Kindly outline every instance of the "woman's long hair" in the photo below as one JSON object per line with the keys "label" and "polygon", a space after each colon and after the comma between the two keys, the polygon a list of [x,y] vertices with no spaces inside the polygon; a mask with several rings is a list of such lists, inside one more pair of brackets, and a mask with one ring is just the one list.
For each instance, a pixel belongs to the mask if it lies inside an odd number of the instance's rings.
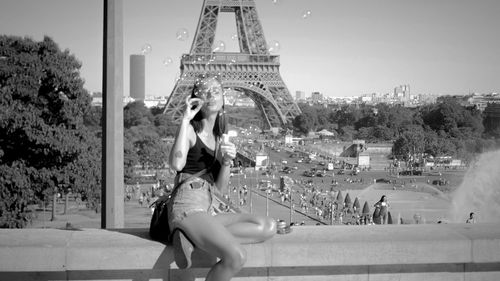
{"label": "woman's long hair", "polygon": [[[224,111],[224,94],[223,96],[223,103],[221,111],[217,115],[214,126],[213,131],[214,136],[218,139],[222,137],[222,134],[227,133],[227,122]],[[217,81],[222,87],[222,82],[219,76],[213,75],[207,74],[209,75],[201,75],[197,77],[191,93],[191,97],[197,97],[196,94],[199,90],[203,83],[201,82],[204,80],[208,80],[213,79]],[[198,134],[203,128],[202,120],[204,117],[201,109],[194,117],[190,122],[190,123]]]}

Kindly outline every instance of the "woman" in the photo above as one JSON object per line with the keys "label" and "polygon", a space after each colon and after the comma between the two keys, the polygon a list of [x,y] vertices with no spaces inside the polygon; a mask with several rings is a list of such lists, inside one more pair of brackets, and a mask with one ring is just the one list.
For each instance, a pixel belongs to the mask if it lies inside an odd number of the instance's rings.
{"label": "woman", "polygon": [[378,222],[376,221],[375,214],[374,216],[374,220],[377,224],[387,224],[388,218],[388,212],[389,204],[387,203],[387,199],[385,195],[383,195],[379,201],[374,205],[375,209],[375,210],[374,214],[376,213]]}
{"label": "woman", "polygon": [[[222,114],[223,106],[223,90],[221,82],[217,76],[203,76],[196,81],[191,96],[186,97],[185,102],[186,107],[169,159],[170,165],[177,171],[176,184],[190,178],[177,187],[172,194],[172,198],[169,203],[169,225],[173,231],[174,257],[179,268],[188,268],[192,265],[190,258],[193,247],[197,247],[220,258],[207,275],[206,280],[228,281],[239,272],[245,262],[246,254],[240,244],[262,242],[272,237],[276,232],[276,223],[272,218],[256,216],[249,214],[225,213],[214,214],[212,206],[214,188],[221,190],[227,188],[230,171],[230,164],[236,156],[236,149],[234,144],[227,141],[219,142],[225,129],[224,119]],[[189,177],[205,168],[209,172],[197,177]]]}

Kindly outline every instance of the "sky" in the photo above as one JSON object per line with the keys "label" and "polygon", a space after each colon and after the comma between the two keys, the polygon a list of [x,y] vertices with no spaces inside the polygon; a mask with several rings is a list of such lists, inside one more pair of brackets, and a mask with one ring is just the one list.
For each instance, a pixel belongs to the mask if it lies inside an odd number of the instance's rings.
{"label": "sky", "polygon": [[[354,96],[373,93],[388,93],[400,85],[410,85],[411,94],[456,94],[500,92],[500,0],[275,0],[254,0],[267,43],[279,42],[280,73],[293,97],[296,91],[304,91],[307,97],[314,90],[333,97]],[[199,19],[203,0],[123,0],[123,57],[124,96],[129,96],[129,55],[140,54],[145,45],[151,45],[151,52],[146,54],[146,95],[167,96],[172,92],[179,73],[181,55],[189,52]],[[85,81],[85,88],[90,91],[102,91],[102,38],[103,0],[0,0],[0,34],[6,35],[27,36],[39,41],[47,34],[63,49],[68,49],[82,63],[81,74]],[[215,40],[225,42],[227,52],[239,52],[237,41],[230,38],[237,32],[233,14],[222,13],[219,18]],[[182,28],[189,32],[186,40],[178,40],[176,34]],[[170,57],[173,63],[164,64]],[[309,10],[309,17],[302,17]]]}

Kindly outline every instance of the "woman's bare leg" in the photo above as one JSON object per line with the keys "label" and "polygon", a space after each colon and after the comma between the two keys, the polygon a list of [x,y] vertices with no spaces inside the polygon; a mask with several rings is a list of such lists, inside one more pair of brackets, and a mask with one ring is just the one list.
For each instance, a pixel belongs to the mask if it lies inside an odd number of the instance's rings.
{"label": "woman's bare leg", "polygon": [[213,217],[227,228],[230,233],[241,243],[245,244],[262,242],[271,238],[276,234],[276,221],[271,218],[263,216],[258,216],[250,214],[223,213]]}
{"label": "woman's bare leg", "polygon": [[207,252],[220,258],[219,262],[215,264],[209,272],[206,279],[208,281],[228,281],[242,269],[246,259],[246,253],[239,242],[227,228],[220,221],[205,213],[198,213],[190,215],[182,220],[178,225],[186,234],[197,247]]}

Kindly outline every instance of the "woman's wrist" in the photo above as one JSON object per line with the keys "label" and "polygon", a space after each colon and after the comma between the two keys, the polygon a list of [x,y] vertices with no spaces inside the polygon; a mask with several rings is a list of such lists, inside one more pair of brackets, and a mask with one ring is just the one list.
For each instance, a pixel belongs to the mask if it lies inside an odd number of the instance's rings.
{"label": "woman's wrist", "polygon": [[232,160],[227,158],[223,158],[222,163],[223,166],[230,166],[232,161]]}

